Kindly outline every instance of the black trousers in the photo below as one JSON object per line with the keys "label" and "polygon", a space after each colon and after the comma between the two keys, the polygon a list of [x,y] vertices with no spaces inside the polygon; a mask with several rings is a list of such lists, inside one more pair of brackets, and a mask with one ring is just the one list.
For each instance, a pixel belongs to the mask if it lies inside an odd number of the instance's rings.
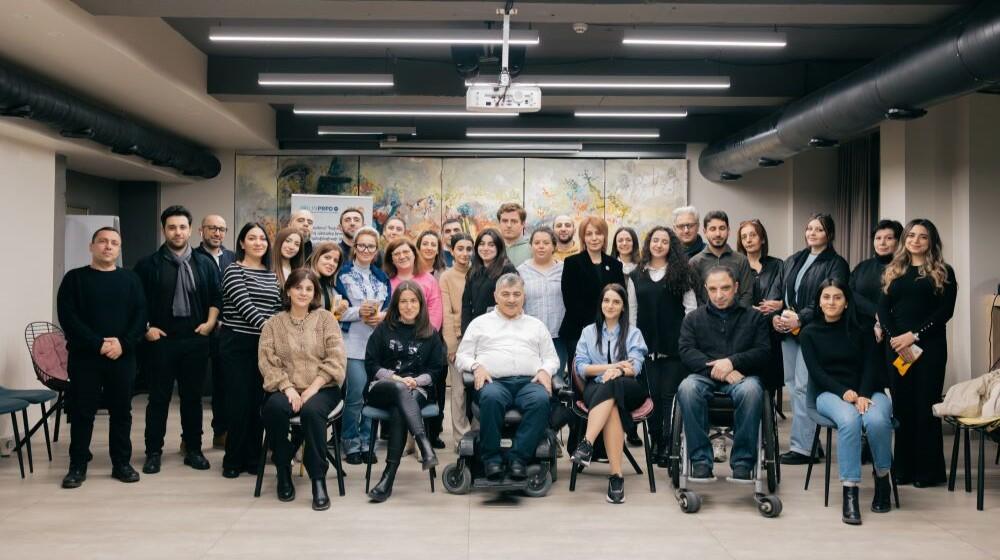
{"label": "black trousers", "polygon": [[[894,467],[896,477],[900,480],[911,482],[942,483],[946,481],[942,426],[941,420],[932,414],[932,405],[941,402],[947,357],[947,343],[944,335],[917,342],[924,352],[912,365],[905,376],[901,376],[891,362],[887,368],[891,382],[893,414],[899,425],[895,434]],[[888,356],[894,361],[896,353],[886,344]]]}
{"label": "black trousers", "polygon": [[[327,417],[342,399],[341,390],[337,387],[327,387],[322,389],[302,406],[299,413],[302,433],[300,437],[305,444],[303,452],[303,462],[311,480],[325,478],[328,467],[327,456]],[[262,410],[262,420],[271,440],[272,457],[274,464],[280,466],[289,466],[293,455],[293,445],[289,438],[289,430],[290,418],[295,415],[287,396],[280,392],[268,394]]]}
{"label": "black trousers", "polygon": [[383,422],[384,429],[388,432],[387,453],[386,461],[398,463],[401,459],[407,432],[417,436],[424,434],[424,428],[423,419],[420,412],[422,407],[426,405],[427,399],[419,391],[410,391],[404,384],[391,380],[382,380],[375,383],[368,391],[367,402],[372,406],[390,411],[392,416],[389,420]]}
{"label": "black trousers", "polygon": [[[428,419],[427,426],[428,436],[432,439],[439,438],[443,430],[444,411],[445,407],[446,391],[447,387],[446,380],[448,376],[448,366],[446,365],[444,369],[438,376],[433,386],[432,394],[428,395],[438,404],[439,412],[437,416]],[[464,390],[464,387],[453,387],[452,390]]]}
{"label": "black trousers", "polygon": [[669,435],[671,431],[671,408],[679,386],[687,374],[679,358],[675,357],[647,357],[643,369],[643,375],[648,381],[650,396],[654,404],[654,409],[649,420],[654,441],[662,442],[669,441]]}
{"label": "black trousers", "polygon": [[258,346],[259,336],[237,333],[224,327],[221,335],[220,346],[227,389],[227,409],[229,424],[223,468],[228,469],[245,470],[255,472],[259,458],[262,436],[262,426],[260,416],[260,407],[264,401],[263,380],[258,367]]}
{"label": "black trousers", "polygon": [[221,332],[215,331],[209,338],[209,348],[211,368],[212,399],[211,403],[212,411],[212,427],[214,435],[218,436],[227,432],[228,422],[226,408],[226,386],[220,349],[220,340]]}
{"label": "black trousers", "polygon": [[124,465],[130,462],[132,451],[130,436],[132,422],[131,411],[131,401],[136,372],[135,354],[124,354],[115,361],[100,356],[92,357],[80,357],[71,353],[68,362],[70,385],[68,392],[74,406],[67,412],[70,416],[70,464],[75,465],[86,465],[92,458],[90,447],[96,413],[103,403],[109,409],[109,452],[113,465]]}
{"label": "black trousers", "polygon": [[149,379],[149,401],[146,412],[145,442],[147,455],[160,454],[163,448],[170,402],[176,380],[180,402],[182,439],[188,452],[200,451],[202,443],[202,424],[203,418],[201,392],[210,351],[208,337],[194,336],[182,338],[164,338],[149,344],[152,368]]}

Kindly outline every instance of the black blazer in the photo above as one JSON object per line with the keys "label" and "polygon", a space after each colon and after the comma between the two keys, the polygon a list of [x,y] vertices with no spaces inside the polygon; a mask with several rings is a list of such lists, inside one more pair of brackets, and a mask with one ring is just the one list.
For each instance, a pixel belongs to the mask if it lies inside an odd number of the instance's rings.
{"label": "black blazer", "polygon": [[[193,318],[199,324],[206,321],[209,307],[216,307],[221,313],[222,307],[221,282],[217,266],[213,258],[193,249],[190,262],[196,289],[192,303]],[[149,323],[153,326],[162,326],[169,318],[170,309],[166,302],[159,301],[160,267],[159,263],[161,259],[169,258],[169,251],[164,244],[157,251],[139,260],[135,266],[134,271],[139,277],[144,289]]]}
{"label": "black blazer", "polygon": [[625,287],[625,281],[621,262],[607,254],[603,254],[600,266],[603,273],[603,283],[595,265],[591,261],[588,253],[584,251],[565,259],[561,282],[562,296],[566,312],[559,331],[559,337],[566,341],[578,340],[582,331],[587,325],[594,323],[599,307],[600,293],[605,284],[618,283]]}
{"label": "black blazer", "polygon": [[752,295],[753,305],[757,305],[764,300],[776,300],[783,301],[784,297],[783,284],[784,261],[775,257],[769,256],[761,259],[762,268],[758,274],[751,266],[751,273],[754,277],[754,281]]}
{"label": "black blazer", "polygon": [[806,272],[803,278],[798,291],[795,290],[795,280],[800,270],[811,252],[809,248],[803,249],[789,257],[784,264],[783,285],[786,307],[789,303],[793,311],[797,312],[803,327],[813,321],[817,310],[815,306],[820,284],[828,278],[838,279],[846,285],[849,281],[850,271],[848,264],[845,259],[835,252],[832,246],[828,246],[816,259]]}

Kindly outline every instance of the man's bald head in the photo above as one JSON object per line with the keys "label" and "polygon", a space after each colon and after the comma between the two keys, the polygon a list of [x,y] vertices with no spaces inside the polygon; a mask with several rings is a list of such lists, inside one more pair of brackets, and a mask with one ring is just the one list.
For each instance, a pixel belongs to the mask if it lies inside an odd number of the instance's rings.
{"label": "man's bald head", "polygon": [[201,223],[200,233],[202,237],[204,246],[214,252],[221,248],[227,232],[227,224],[225,220],[222,216],[215,214],[209,214],[204,217]]}

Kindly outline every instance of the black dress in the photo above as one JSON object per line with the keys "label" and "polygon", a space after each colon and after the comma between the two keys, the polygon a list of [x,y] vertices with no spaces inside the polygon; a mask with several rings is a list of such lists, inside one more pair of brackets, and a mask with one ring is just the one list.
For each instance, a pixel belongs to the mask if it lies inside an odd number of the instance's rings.
{"label": "black dress", "polygon": [[[561,285],[563,301],[566,309],[565,315],[559,331],[559,337],[565,341],[568,349],[574,350],[584,327],[595,322],[599,306],[600,293],[604,286],[611,283],[617,283],[625,287],[625,282],[621,262],[607,254],[603,254],[601,263],[596,264],[592,262],[588,253],[584,252],[565,258]],[[572,363],[573,357],[569,356],[569,363]]]}
{"label": "black dress", "polygon": [[[754,282],[752,296],[754,305],[758,305],[765,300],[784,300],[783,280],[784,260],[770,256],[760,258],[761,269],[759,273],[750,266]],[[761,380],[765,388],[770,391],[780,388],[783,384],[783,361],[781,349],[781,338],[776,331],[770,328],[771,350],[771,358],[766,372],[762,372]],[[764,315],[769,325],[776,313]]]}
{"label": "black dress", "polygon": [[946,322],[953,316],[957,293],[957,283],[953,269],[947,265],[947,281],[942,291],[936,291],[931,277],[919,277],[917,267],[912,266],[900,277],[894,280],[880,299],[878,315],[887,339],[908,332],[917,334],[920,340],[916,343],[924,352],[902,377],[891,363],[898,355],[886,344],[889,377],[893,400],[893,413],[899,424],[896,434],[894,463],[897,479],[905,482],[942,483],[946,480],[941,420],[932,414],[931,406],[941,401],[947,358]]}

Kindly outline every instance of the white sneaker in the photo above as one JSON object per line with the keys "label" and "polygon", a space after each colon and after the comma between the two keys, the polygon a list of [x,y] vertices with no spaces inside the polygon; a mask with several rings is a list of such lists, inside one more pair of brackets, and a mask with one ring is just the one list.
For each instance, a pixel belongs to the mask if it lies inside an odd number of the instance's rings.
{"label": "white sneaker", "polygon": [[723,463],[727,461],[728,455],[727,457],[726,438],[724,437],[719,437],[713,440],[712,439],[713,457],[714,463]]}

